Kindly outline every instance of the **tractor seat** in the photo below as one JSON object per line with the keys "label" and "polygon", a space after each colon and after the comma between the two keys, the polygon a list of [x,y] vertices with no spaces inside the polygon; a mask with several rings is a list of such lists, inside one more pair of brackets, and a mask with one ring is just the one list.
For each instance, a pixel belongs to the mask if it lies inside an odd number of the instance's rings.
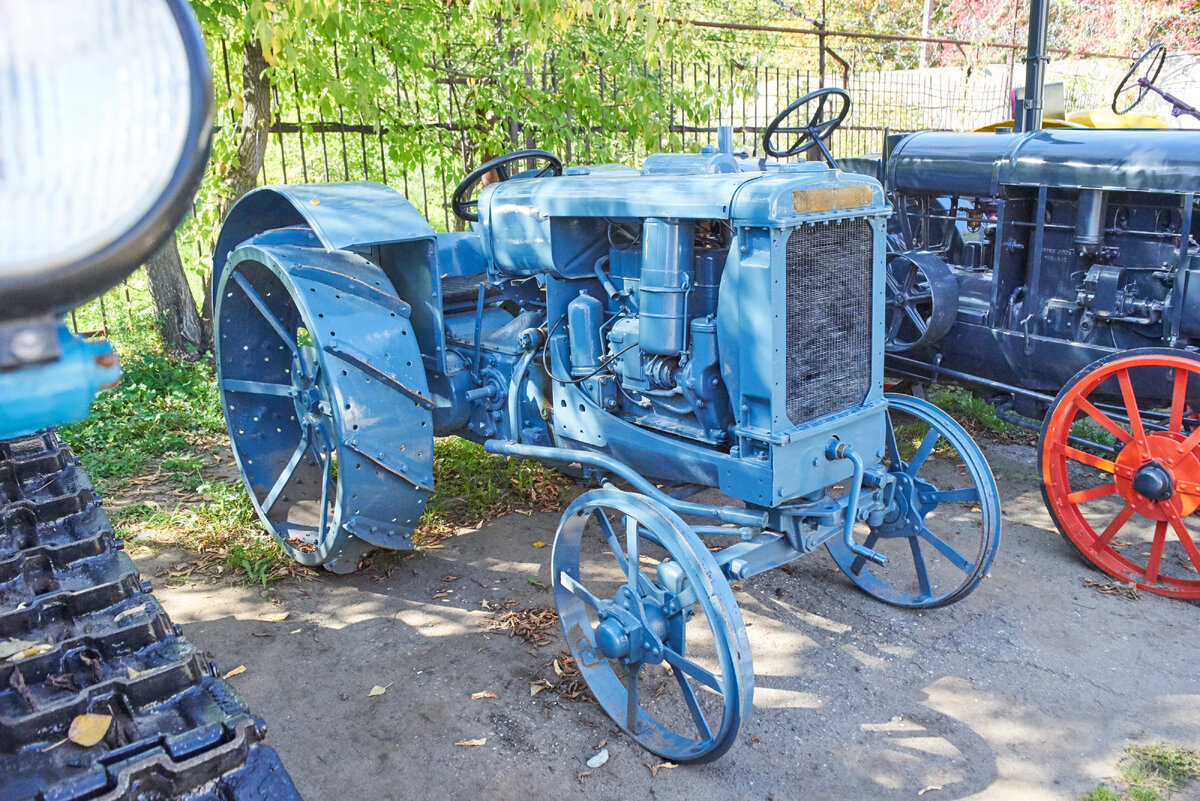
{"label": "tractor seat", "polygon": [[[442,302],[444,308],[467,306],[472,307],[477,303],[479,287],[486,282],[487,273],[477,273],[468,275],[441,277]],[[502,296],[501,292],[495,287],[489,285],[485,291],[485,303]]]}

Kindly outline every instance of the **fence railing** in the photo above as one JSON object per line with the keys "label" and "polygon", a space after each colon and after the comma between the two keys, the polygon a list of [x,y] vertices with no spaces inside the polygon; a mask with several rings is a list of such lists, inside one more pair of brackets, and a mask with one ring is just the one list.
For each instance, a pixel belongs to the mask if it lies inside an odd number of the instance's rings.
{"label": "fence railing", "polygon": [[[831,143],[836,157],[880,150],[884,132],[901,133],[925,129],[970,129],[1011,118],[1012,91],[1024,81],[1019,45],[841,32],[835,30],[772,34],[775,39],[745,42],[742,31],[718,27],[711,34],[722,42],[730,56],[701,63],[668,63],[645,72],[650,84],[670,94],[703,85],[721,100],[704,105],[697,114],[671,105],[657,142],[644,143],[620,130],[582,129],[567,140],[560,154],[566,164],[610,160],[637,164],[650,152],[662,149],[694,150],[715,140],[718,125],[733,126],[735,148],[761,156],[761,134],[772,117],[794,99],[821,86],[839,86],[850,94],[854,107]],[[439,84],[442,93],[420,99],[407,91],[396,70],[392,89],[378,101],[398,111],[389,118],[404,121],[402,130],[353,118],[340,106],[331,116],[288,99],[301,96],[294,85],[274,86],[274,118],[260,178],[262,184],[356,180],[380,180],[404,194],[438,230],[450,230],[457,224],[449,210],[452,189],[469,167],[463,121],[454,117],[453,80]],[[1106,104],[1130,59],[1101,54],[1078,58],[1062,57],[1050,63],[1047,80],[1061,83],[1067,109],[1087,108]],[[186,223],[179,231],[181,252],[196,277],[206,270],[214,231]],[[241,90],[240,52],[220,44],[213,67],[218,93],[229,97]],[[106,329],[116,307],[132,303],[128,291],[117,290],[80,312],[79,328]],[[416,141],[425,157],[416,162],[399,158],[390,144],[398,133]],[[538,146],[516,121],[507,120],[512,147]],[[548,71],[527,78],[553,92],[557,77]],[[627,99],[613,96],[601,69],[598,90],[616,104]],[[230,109],[222,114],[217,125],[236,125],[236,118]],[[754,63],[747,63],[746,53],[756,52]]]}

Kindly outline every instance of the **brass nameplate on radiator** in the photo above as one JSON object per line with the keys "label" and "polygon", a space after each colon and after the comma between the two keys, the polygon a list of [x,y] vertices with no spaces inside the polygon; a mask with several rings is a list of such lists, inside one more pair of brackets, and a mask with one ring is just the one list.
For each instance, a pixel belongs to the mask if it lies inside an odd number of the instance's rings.
{"label": "brass nameplate on radiator", "polygon": [[869,185],[850,186],[797,190],[793,192],[793,209],[799,213],[809,213],[862,207],[872,205],[873,193]]}

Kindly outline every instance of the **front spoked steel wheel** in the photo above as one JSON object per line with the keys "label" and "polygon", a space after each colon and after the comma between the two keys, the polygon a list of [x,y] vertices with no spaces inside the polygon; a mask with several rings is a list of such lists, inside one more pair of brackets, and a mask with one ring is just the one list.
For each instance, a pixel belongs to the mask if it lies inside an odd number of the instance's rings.
{"label": "front spoked steel wheel", "polygon": [[671,762],[707,762],[720,756],[732,745],[752,703],[753,673],[745,628],[730,589],[716,562],[691,528],[665,506],[644,496],[613,489],[598,489],[583,494],[565,511],[553,546],[552,573],[556,605],[569,648],[594,696],[608,715],[641,745]]}
{"label": "front spoked steel wheel", "polygon": [[885,460],[891,484],[880,489],[891,502],[880,520],[858,524],[855,540],[887,557],[887,563],[880,566],[849,550],[838,536],[826,546],[838,565],[861,590],[891,605],[914,608],[929,608],[947,605],[967,596],[985,576],[995,556],[1000,540],[1001,522],[998,491],[991,471],[979,447],[959,424],[931,403],[911,397],[889,394]]}
{"label": "front spoked steel wheel", "polygon": [[1200,598],[1200,523],[1196,513],[1200,505],[1200,422],[1195,411],[1200,400],[1200,356],[1176,349],[1154,348],[1115,354],[1092,364],[1076,375],[1059,394],[1044,422],[1039,443],[1043,498],[1058,528],[1085,560],[1106,573],[1149,592],[1186,599]]}
{"label": "front spoked steel wheel", "polygon": [[432,482],[432,419],[425,374],[406,305],[397,299],[381,269],[357,255],[276,244],[267,246],[248,244],[234,250],[220,276],[215,303],[218,381],[233,452],[261,522],[295,561],[339,572],[352,572],[371,548],[408,548]]}

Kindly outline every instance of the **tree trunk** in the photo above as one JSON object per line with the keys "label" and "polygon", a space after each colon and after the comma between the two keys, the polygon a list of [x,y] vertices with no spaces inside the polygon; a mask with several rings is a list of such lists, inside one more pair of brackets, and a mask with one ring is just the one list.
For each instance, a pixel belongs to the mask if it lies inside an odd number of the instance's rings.
{"label": "tree trunk", "polygon": [[194,298],[186,278],[175,237],[171,236],[147,261],[146,270],[157,327],[164,345],[169,352],[178,356],[195,358],[211,348],[212,336],[208,321],[202,319],[198,313]]}
{"label": "tree trunk", "polygon": [[[146,263],[155,317],[164,346],[173,354],[194,356],[213,348],[211,291],[205,291],[202,303],[203,314],[199,313],[185,275],[176,240],[172,236]],[[218,219],[218,228],[235,202],[255,187],[264,162],[271,114],[271,86],[264,74],[267,68],[260,45],[254,40],[244,44],[243,87],[244,110],[237,128],[239,165],[227,173],[228,190],[220,200]],[[212,286],[206,279],[204,287]]]}
{"label": "tree trunk", "polygon": [[226,194],[222,197],[218,218],[219,223],[223,221],[231,207],[243,196],[257,186],[258,178],[262,170],[267,146],[271,113],[271,84],[264,74],[268,67],[258,41],[250,40],[243,46],[243,112],[237,128],[239,165],[228,173]]}

